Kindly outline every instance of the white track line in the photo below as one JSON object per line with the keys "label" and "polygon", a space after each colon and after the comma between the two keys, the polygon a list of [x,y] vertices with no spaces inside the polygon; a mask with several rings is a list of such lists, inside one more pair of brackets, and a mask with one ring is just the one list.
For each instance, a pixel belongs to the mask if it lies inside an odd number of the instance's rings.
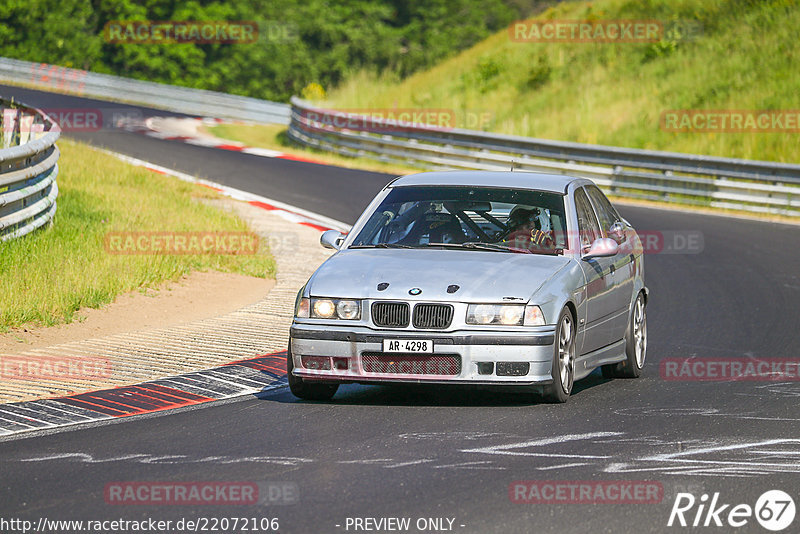
{"label": "white track line", "polygon": [[344,232],[350,231],[351,225],[305,209],[294,206],[272,199],[237,189],[215,182],[203,179],[172,169],[106,149],[98,148],[96,149],[132,165],[142,167],[155,172],[175,177],[181,180],[205,186],[213,189],[230,198],[247,202],[256,202],[264,204],[281,217],[292,222],[320,227],[322,229],[334,229]]}

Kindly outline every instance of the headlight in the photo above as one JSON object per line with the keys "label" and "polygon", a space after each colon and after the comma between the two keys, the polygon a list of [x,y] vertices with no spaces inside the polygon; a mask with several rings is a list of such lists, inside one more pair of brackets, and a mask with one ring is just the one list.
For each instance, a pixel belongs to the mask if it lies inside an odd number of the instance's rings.
{"label": "headlight", "polygon": [[469,306],[467,319],[467,323],[478,324],[490,324],[495,321],[497,314],[497,306],[491,305],[479,305],[475,306]]}
{"label": "headlight", "polygon": [[506,325],[516,325],[521,323],[524,313],[524,307],[520,306],[503,306],[500,308],[499,319],[499,323]]}
{"label": "headlight", "polygon": [[357,300],[346,299],[311,298],[310,301],[310,318],[353,320],[359,320],[361,316],[361,302]]}
{"label": "headlight", "polygon": [[357,301],[349,300],[341,300],[337,303],[336,308],[337,314],[340,319],[353,320],[360,318],[360,306]]}
{"label": "headlight", "polygon": [[468,306],[466,322],[469,324],[486,325],[496,325],[519,326],[524,324],[526,326],[540,326],[545,324],[543,315],[539,307],[534,305],[506,304],[479,304]]}
{"label": "headlight", "polygon": [[334,316],[336,309],[335,305],[333,301],[328,299],[314,299],[312,306],[312,317],[323,318],[330,318]]}

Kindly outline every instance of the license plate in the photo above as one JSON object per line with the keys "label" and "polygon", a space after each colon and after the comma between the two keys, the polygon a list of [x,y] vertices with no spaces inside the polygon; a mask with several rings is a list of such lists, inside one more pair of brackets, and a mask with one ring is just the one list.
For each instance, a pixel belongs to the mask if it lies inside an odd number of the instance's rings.
{"label": "license plate", "polygon": [[395,340],[383,339],[383,352],[392,353],[433,353],[433,340]]}

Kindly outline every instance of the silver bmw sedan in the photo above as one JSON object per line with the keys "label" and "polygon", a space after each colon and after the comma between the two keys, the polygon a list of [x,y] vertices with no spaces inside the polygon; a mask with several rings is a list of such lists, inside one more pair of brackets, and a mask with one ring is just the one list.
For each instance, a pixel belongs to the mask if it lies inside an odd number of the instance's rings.
{"label": "silver bmw sedan", "polygon": [[346,235],[333,230],[323,233],[320,244],[337,251],[320,266],[297,295],[287,360],[289,385],[293,394],[303,399],[324,400],[332,398],[340,383],[429,383],[511,385],[524,386],[551,402],[566,402],[575,382],[600,367],[605,377],[638,377],[644,364],[647,344],[646,307],[649,293],[644,283],[643,249],[638,235],[591,180],[576,177],[523,172],[454,171],[420,173],[397,178],[380,192]]}

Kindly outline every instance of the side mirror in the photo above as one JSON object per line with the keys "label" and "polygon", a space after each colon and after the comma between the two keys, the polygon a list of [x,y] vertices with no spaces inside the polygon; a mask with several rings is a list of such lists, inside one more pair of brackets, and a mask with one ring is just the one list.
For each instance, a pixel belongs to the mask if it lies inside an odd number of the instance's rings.
{"label": "side mirror", "polygon": [[326,230],[320,237],[320,244],[324,247],[330,249],[339,250],[343,241],[344,241],[345,235],[340,232],[336,230]]}
{"label": "side mirror", "polygon": [[599,257],[607,257],[616,255],[618,253],[619,247],[618,243],[614,240],[610,238],[599,238],[594,241],[582,257],[583,260],[588,260]]}
{"label": "side mirror", "polygon": [[626,241],[627,237],[626,232],[626,226],[621,221],[617,221],[611,225],[608,234],[610,238],[611,238],[619,244],[621,244]]}

